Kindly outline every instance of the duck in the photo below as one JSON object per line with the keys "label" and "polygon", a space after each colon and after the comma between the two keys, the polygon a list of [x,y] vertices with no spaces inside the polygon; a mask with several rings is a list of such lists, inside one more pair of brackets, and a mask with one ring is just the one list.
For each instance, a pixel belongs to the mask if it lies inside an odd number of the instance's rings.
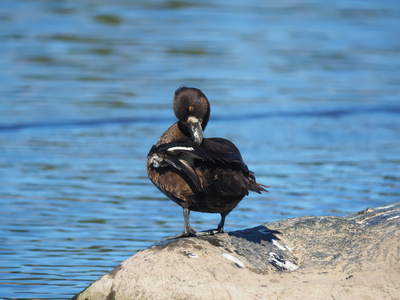
{"label": "duck", "polygon": [[[210,115],[210,104],[207,98],[200,89],[182,86],[176,90],[173,99],[173,111],[178,120],[163,133],[157,143],[151,147],[147,157],[146,167],[148,176],[152,183],[165,195],[183,209],[184,229],[181,234],[177,234],[172,238],[193,237],[208,234],[223,233],[226,216],[238,205],[240,201],[252,191],[260,194],[267,191],[268,186],[256,182],[254,173],[250,171],[244,161],[238,148],[229,140],[222,138],[204,138],[204,131],[208,123]],[[204,232],[198,232],[190,226],[189,217],[191,211],[207,213],[218,213],[222,216],[217,229]]]}

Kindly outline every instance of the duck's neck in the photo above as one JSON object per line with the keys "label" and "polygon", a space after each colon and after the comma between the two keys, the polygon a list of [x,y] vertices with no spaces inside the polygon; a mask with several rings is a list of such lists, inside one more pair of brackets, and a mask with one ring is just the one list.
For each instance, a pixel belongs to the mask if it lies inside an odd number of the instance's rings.
{"label": "duck's neck", "polygon": [[176,140],[190,137],[190,135],[186,135],[185,132],[184,134],[178,125],[178,122],[176,122],[167,129],[160,138],[157,143],[156,146],[158,146],[162,144],[169,143]]}

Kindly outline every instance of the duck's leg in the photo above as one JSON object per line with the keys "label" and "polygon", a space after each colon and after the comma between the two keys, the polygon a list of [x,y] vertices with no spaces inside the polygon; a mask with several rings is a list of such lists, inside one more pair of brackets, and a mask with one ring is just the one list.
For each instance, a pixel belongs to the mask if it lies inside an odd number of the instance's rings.
{"label": "duck's leg", "polygon": [[189,219],[190,211],[190,210],[186,208],[183,209],[184,221],[184,233],[183,231],[184,236],[196,236],[196,232],[190,225]]}
{"label": "duck's leg", "polygon": [[223,213],[219,213],[221,214],[221,220],[219,224],[217,229],[210,230],[206,232],[202,232],[197,234],[198,235],[213,235],[219,233],[224,233],[223,226],[224,228],[225,219],[227,214]]}
{"label": "duck's leg", "polygon": [[192,237],[196,236],[197,232],[190,226],[189,220],[190,210],[186,208],[183,208],[184,224],[184,229],[183,233],[176,235],[170,238]]}
{"label": "duck's leg", "polygon": [[221,213],[221,220],[219,224],[217,229],[217,233],[223,233],[224,231],[223,226],[224,228],[225,219],[227,214],[223,213]]}

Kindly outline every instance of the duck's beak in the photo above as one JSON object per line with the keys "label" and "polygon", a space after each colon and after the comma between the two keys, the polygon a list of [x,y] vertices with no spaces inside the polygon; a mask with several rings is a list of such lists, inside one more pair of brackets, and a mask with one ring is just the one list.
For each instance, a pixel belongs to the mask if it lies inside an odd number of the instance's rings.
{"label": "duck's beak", "polygon": [[191,136],[193,140],[196,144],[200,146],[203,140],[203,133],[201,123],[201,121],[194,117],[189,117],[188,121],[188,125]]}

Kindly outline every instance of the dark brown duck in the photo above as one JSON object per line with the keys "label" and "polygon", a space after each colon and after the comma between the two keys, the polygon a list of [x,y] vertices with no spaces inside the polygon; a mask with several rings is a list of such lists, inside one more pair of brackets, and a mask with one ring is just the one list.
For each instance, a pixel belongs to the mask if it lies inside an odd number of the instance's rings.
{"label": "dark brown duck", "polygon": [[250,191],[261,193],[267,186],[257,183],[253,174],[246,166],[237,147],[228,140],[220,138],[203,138],[203,132],[208,122],[210,114],[210,105],[205,95],[198,89],[194,88],[182,87],[175,92],[173,103],[173,109],[178,121],[166,130],[157,143],[151,149],[147,158],[147,172],[150,179],[158,189],[173,201],[183,208],[184,220],[184,232],[174,237],[196,236],[196,231],[189,225],[189,215],[191,211],[221,214],[221,220],[216,231],[210,231],[214,233],[222,233],[226,217]]}

